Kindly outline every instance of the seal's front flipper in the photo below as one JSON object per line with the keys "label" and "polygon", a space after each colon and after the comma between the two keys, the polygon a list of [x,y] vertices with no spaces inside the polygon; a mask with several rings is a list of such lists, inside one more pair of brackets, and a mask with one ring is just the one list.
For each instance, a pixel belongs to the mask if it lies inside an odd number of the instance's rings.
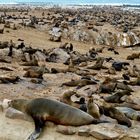
{"label": "seal's front flipper", "polygon": [[41,120],[42,119],[37,118],[33,118],[35,125],[35,131],[29,136],[27,140],[35,140],[40,136],[40,132],[41,133],[43,128],[45,124],[46,123]]}
{"label": "seal's front flipper", "polygon": [[28,138],[27,140],[36,140],[39,136],[41,132],[34,131]]}

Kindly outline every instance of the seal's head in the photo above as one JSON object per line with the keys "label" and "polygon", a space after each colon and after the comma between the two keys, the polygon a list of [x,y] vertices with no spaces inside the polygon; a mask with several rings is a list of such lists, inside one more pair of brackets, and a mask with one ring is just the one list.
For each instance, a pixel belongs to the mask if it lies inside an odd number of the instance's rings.
{"label": "seal's head", "polygon": [[23,99],[16,99],[8,102],[9,107],[11,107],[20,111],[25,112],[25,107],[27,103],[27,100]]}

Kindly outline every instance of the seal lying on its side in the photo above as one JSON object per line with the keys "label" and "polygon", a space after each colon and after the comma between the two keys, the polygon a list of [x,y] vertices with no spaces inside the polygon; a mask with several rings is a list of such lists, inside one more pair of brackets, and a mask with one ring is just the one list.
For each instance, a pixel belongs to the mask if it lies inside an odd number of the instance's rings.
{"label": "seal lying on its side", "polygon": [[35,130],[28,138],[28,140],[34,140],[39,137],[40,134],[44,126],[46,121],[51,121],[55,123],[65,125],[78,126],[90,124],[94,124],[106,122],[104,121],[94,119],[91,115],[90,115],[82,111],[81,110],[63,103],[53,100],[41,98],[37,98],[38,99],[29,100],[19,99],[11,100],[13,101],[9,102],[9,106],[21,111],[28,114],[29,115],[33,118],[35,125]]}

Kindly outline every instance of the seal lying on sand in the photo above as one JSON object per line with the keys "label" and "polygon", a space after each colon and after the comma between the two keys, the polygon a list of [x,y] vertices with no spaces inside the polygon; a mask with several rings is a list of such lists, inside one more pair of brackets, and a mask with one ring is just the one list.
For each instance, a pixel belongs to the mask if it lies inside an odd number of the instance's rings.
{"label": "seal lying on sand", "polygon": [[28,114],[29,115],[33,118],[35,125],[35,130],[28,138],[28,140],[34,140],[39,137],[40,134],[44,126],[46,121],[51,121],[58,124],[75,126],[79,126],[84,125],[102,123],[106,121],[97,120],[95,119],[90,115],[82,111],[81,110],[63,103],[53,100],[41,98],[37,98],[38,99],[29,100],[21,99],[11,100],[13,101],[9,102],[9,106],[21,111]]}

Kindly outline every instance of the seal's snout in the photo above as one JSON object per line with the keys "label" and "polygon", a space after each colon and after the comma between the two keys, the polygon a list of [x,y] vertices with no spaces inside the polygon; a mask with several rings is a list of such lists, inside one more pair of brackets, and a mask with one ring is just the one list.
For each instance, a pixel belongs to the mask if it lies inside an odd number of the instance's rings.
{"label": "seal's snout", "polygon": [[4,109],[6,109],[11,106],[9,106],[11,103],[10,104],[11,100],[5,99],[4,99],[2,105]]}
{"label": "seal's snout", "polygon": [[10,106],[11,108],[11,102],[13,101],[8,101],[7,103],[9,108]]}

